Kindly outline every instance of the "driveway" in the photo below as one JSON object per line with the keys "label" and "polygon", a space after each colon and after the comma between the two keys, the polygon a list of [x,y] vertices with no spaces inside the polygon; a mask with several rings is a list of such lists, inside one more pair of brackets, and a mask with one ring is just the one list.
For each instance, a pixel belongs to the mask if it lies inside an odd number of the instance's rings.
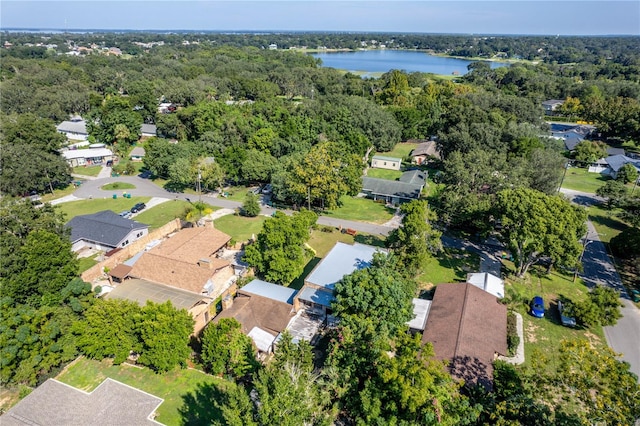
{"label": "driveway", "polygon": [[[609,286],[619,292],[623,306],[621,310],[622,316],[614,326],[604,327],[604,332],[608,345],[617,353],[621,354],[621,359],[629,363],[631,371],[640,379],[640,312],[631,301],[608,253],[605,246],[600,240],[595,228],[591,222],[587,220],[587,234],[583,240],[584,250],[582,258],[583,271],[579,275],[588,287],[592,287],[598,284]],[[592,194],[562,189],[562,192],[575,203],[588,206],[604,202],[602,198]]]}

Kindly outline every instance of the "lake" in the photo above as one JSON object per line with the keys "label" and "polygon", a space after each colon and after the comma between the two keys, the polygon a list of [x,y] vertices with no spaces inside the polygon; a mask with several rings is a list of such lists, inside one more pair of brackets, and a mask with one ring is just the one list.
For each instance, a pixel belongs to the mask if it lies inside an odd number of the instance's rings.
{"label": "lake", "polygon": [[[316,53],[311,56],[321,59],[323,66],[360,73],[384,73],[394,69],[403,70],[409,72],[421,72],[445,75],[451,75],[455,73],[462,75],[468,73],[467,66],[474,61],[430,55],[424,52],[401,50],[367,50],[365,51]],[[508,63],[498,62],[490,62],[491,68],[495,68],[509,65]]]}

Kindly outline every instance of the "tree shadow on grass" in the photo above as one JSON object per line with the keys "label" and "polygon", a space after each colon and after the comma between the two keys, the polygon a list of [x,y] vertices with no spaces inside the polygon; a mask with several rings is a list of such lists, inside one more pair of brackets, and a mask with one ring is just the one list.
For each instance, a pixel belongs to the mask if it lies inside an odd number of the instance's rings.
{"label": "tree shadow on grass", "polygon": [[197,425],[212,424],[219,421],[223,421],[222,413],[216,405],[215,402],[225,398],[226,394],[225,390],[220,388],[219,385],[208,383],[199,383],[194,391],[182,395],[183,404],[178,410],[181,417],[181,425]]}
{"label": "tree shadow on grass", "polygon": [[294,289],[298,290],[302,288],[305,279],[311,272],[320,261],[322,259],[318,257],[315,257],[309,261],[306,265],[302,273],[295,279],[290,283],[288,287]]}
{"label": "tree shadow on grass", "polygon": [[359,243],[383,248],[385,247],[385,241],[379,237],[375,235],[368,235],[358,234],[354,237],[354,241]]}

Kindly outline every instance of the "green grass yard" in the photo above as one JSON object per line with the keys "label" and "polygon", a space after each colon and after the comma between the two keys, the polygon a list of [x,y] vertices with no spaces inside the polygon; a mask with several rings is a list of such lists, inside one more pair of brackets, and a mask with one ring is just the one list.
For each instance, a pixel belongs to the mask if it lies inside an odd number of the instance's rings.
{"label": "green grass yard", "polygon": [[131,209],[137,202],[148,202],[151,197],[141,197],[123,198],[119,197],[116,199],[106,197],[102,199],[97,198],[95,199],[75,201],[57,205],[57,207],[65,216],[66,220],[69,220],[75,216],[95,213],[104,210],[111,210],[117,213],[122,211]]}
{"label": "green grass yard", "polygon": [[[181,217],[189,205],[188,202],[180,200],[175,200],[173,201],[167,201],[150,208],[143,210],[140,214],[135,217],[136,221],[149,225],[151,230],[156,229],[164,225],[170,221],[178,217]],[[216,207],[209,207],[213,210],[219,209]]]}
{"label": "green grass yard", "polygon": [[607,181],[611,179],[610,177],[602,175],[598,173],[591,173],[587,171],[587,169],[572,167],[567,170],[561,187],[573,190],[590,193],[595,193],[597,189],[604,185]]}
{"label": "green grass yard", "polygon": [[375,168],[369,168],[367,172],[367,177],[383,179],[392,180],[398,180],[403,172],[396,170],[391,170]]}
{"label": "green grass yard", "polygon": [[102,166],[97,165],[95,166],[79,166],[72,169],[72,173],[75,174],[86,176],[96,177],[100,172],[102,168]]}
{"label": "green grass yard", "polygon": [[78,259],[79,265],[79,272],[80,274],[89,269],[98,263],[96,259],[96,258],[99,254],[100,253],[96,253],[96,254],[90,257],[86,257]]}
{"label": "green grass yard", "polygon": [[395,210],[388,208],[383,204],[374,202],[373,200],[357,197],[343,196],[340,200],[342,205],[335,210],[327,211],[323,213],[324,215],[341,219],[368,222],[378,224],[383,224],[393,217]]}
{"label": "green grass yard", "polygon": [[628,225],[618,218],[617,214],[620,213],[618,209],[607,210],[606,207],[596,206],[592,206],[587,208],[588,217],[596,229],[600,240],[608,244],[612,238],[616,236],[621,232],[629,227]]}
{"label": "green grass yard", "polygon": [[240,242],[249,240],[254,235],[256,236],[262,229],[262,224],[268,218],[264,216],[258,216],[253,218],[236,215],[226,215],[215,220],[214,223],[215,228],[231,236],[235,241]]}
{"label": "green grass yard", "polygon": [[[189,419],[197,418],[198,410],[202,414],[217,415],[217,420],[222,420],[214,409],[212,400],[206,400],[204,393],[212,392],[216,389],[223,389],[230,384],[222,379],[205,374],[200,371],[192,369],[178,369],[162,374],[157,374],[147,368],[141,368],[125,364],[117,366],[112,365],[110,360],[97,361],[84,358],[80,358],[64,370],[56,379],[62,382],[90,393],[106,378],[111,378],[156,396],[164,399],[163,403],[158,407],[156,420],[167,425],[178,425],[187,424]],[[209,420],[216,420],[215,416]]]}
{"label": "green grass yard", "polygon": [[412,143],[399,143],[395,145],[393,150],[389,152],[376,152],[376,155],[379,155],[389,157],[395,157],[400,158],[404,160],[410,153],[414,148],[418,146],[418,144]]}
{"label": "green grass yard", "polygon": [[478,271],[480,264],[479,255],[466,251],[447,248],[437,256],[430,258],[423,267],[423,271],[416,279],[421,288],[429,288],[434,285],[442,283],[463,282],[466,280],[467,273]]}

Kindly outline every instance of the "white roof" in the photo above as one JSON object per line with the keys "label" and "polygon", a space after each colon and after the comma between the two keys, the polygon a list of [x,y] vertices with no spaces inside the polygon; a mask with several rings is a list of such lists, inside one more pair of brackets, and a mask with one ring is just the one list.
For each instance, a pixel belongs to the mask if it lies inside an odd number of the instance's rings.
{"label": "white roof", "polygon": [[413,309],[413,319],[406,324],[412,329],[424,331],[427,319],[431,305],[432,301],[428,300],[414,298],[412,299]]}
{"label": "white roof", "polygon": [[112,151],[106,148],[90,148],[88,149],[69,150],[61,152],[63,157],[68,160],[80,158],[84,158],[107,157],[113,155]]}
{"label": "white roof", "polygon": [[293,305],[293,300],[297,292],[297,290],[271,283],[256,279],[239,289],[241,291],[261,296]]}
{"label": "white roof", "polygon": [[88,134],[86,127],[86,122],[83,120],[75,120],[73,121],[64,121],[56,126],[56,127],[59,132],[68,132],[80,134]]}
{"label": "white roof", "polygon": [[266,353],[270,352],[273,344],[277,337],[266,331],[258,327],[254,327],[248,334],[248,335],[253,341],[258,349],[262,352]]}
{"label": "white roof", "polygon": [[504,298],[504,281],[498,277],[492,274],[485,272],[481,273],[472,273],[467,275],[467,282],[499,298]]}

